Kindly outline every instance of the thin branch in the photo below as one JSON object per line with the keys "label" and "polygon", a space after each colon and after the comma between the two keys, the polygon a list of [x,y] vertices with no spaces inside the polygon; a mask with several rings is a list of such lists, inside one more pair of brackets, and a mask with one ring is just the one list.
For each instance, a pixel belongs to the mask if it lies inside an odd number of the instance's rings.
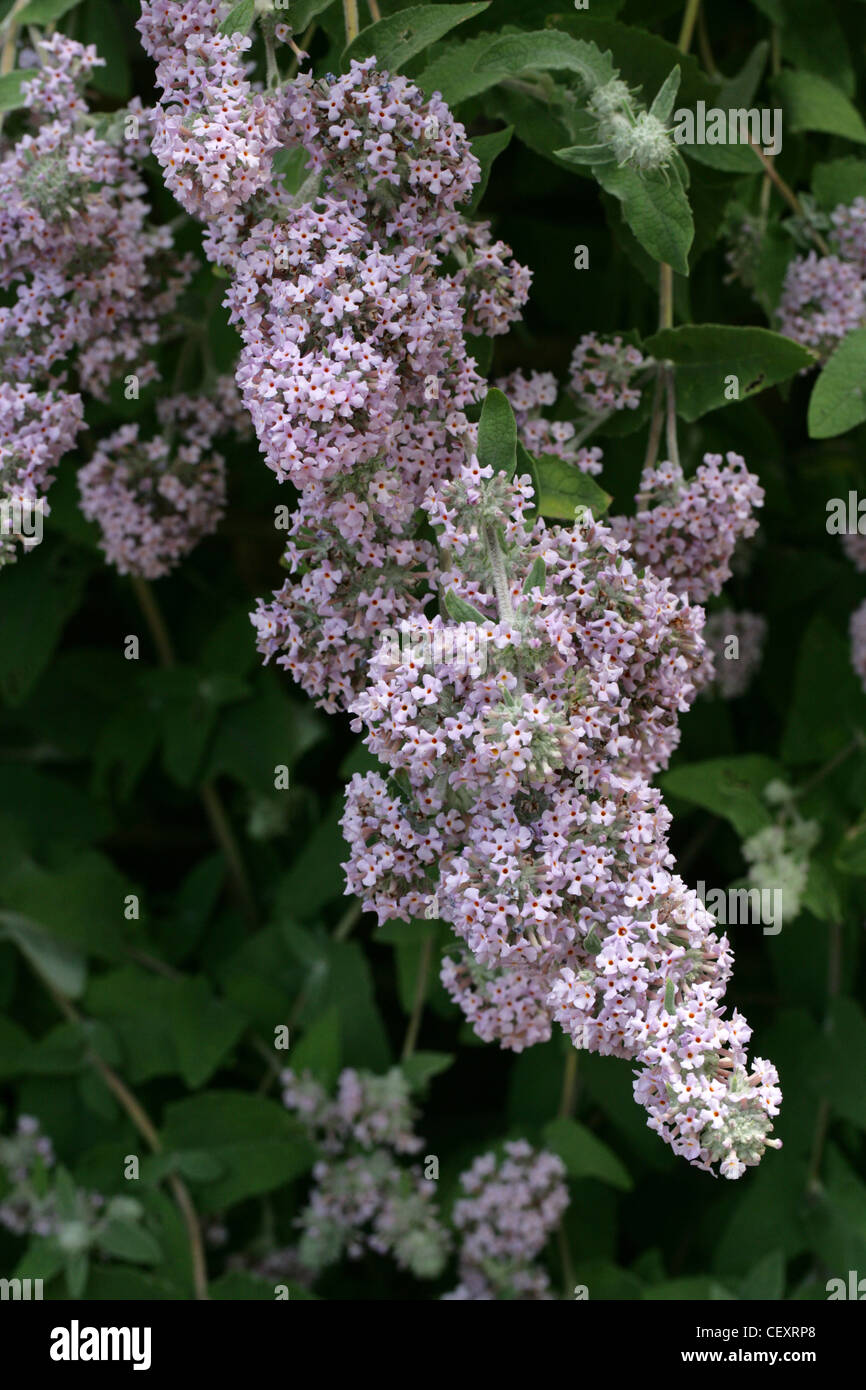
{"label": "thin branch", "polygon": [[200,789],[200,795],[214,838],[219,846],[225,859],[238,903],[248,923],[254,927],[258,915],[255,897],[238,842],[218,790],[212,781],[207,781]]}
{"label": "thin branch", "polygon": [[772,182],[788,205],[796,215],[804,220],[807,229],[814,242],[824,255],[831,254],[829,246],[818,230],[810,225],[806,216],[805,209],[794,192],[778,172],[771,157],[766,155],[758,145],[750,139],[749,146],[761,163],[767,176]]}
{"label": "thin branch", "polygon": [[138,602],[144,616],[162,665],[166,667],[172,667],[177,663],[169,632],[150,585],[147,581],[137,575],[131,575],[131,583]]}
{"label": "thin branch", "polygon": [[362,915],[362,905],[360,899],[355,899],[340,919],[333,933],[333,940],[339,942],[347,939]]}
{"label": "thin branch", "polygon": [[572,1118],[575,1112],[577,1099],[578,1073],[579,1054],[577,1048],[571,1047],[566,1057],[558,1114],[558,1118]]}
{"label": "thin branch", "polygon": [[[840,922],[830,922],[829,927],[827,974],[827,1002],[824,1023],[825,1034],[832,1032],[831,1008],[840,991],[842,960],[842,930]],[[823,1097],[819,1103],[806,1186],[807,1192],[817,1196],[821,1191],[820,1174],[829,1126],[831,1110],[829,1101]]]}
{"label": "thin branch", "polygon": [[685,54],[689,50],[700,6],[700,0],[687,0],[677,45],[680,51]]}
{"label": "thin branch", "polygon": [[407,1061],[413,1054],[417,1043],[426,995],[427,982],[432,956],[434,936],[432,932],[425,938],[422,948],[416,981],[415,997],[400,1060]]}
{"label": "thin branch", "polygon": [[716,76],[717,70],[710,42],[703,4],[700,4],[698,14],[697,31],[698,47],[705,69],[710,76]]}
{"label": "thin branch", "polygon": [[665,368],[666,414],[666,438],[668,459],[678,469],[680,465],[677,431],[675,381],[675,372],[672,364],[668,364]]}
{"label": "thin branch", "polygon": [[351,43],[358,35],[360,31],[357,0],[343,0],[343,10],[347,45]]}
{"label": "thin branch", "polygon": [[654,467],[657,459],[664,418],[663,401],[663,371],[660,365],[657,369],[647,446],[643,467],[645,471]]}
{"label": "thin branch", "polygon": [[[236,900],[245,918],[251,926],[257,923],[257,907],[251,883],[230,820],[214,783],[208,780],[200,789],[199,793],[212,834],[224,857]],[[176,657],[168,629],[151,585],[139,576],[132,576],[132,585],[163,667],[170,669],[176,665]]]}
{"label": "thin branch", "polygon": [[[160,1154],[165,1152],[158,1132],[143,1107],[123,1080],[95,1049],[87,1048],[88,1059],[100,1074],[105,1084],[153,1153]],[[185,1224],[190,1250],[196,1301],[207,1301],[209,1296],[205,1253],[200,1225],[193,1201],[183,1180],[175,1173],[168,1173],[166,1179]],[[82,1026],[85,1021],[68,999],[53,986],[40,972],[36,971],[37,976],[50,994],[59,1010],[69,1022]]]}

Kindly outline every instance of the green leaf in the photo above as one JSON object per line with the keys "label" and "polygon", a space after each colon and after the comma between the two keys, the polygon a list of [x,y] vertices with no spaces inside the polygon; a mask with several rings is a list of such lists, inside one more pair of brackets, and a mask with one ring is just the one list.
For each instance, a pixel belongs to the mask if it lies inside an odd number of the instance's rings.
{"label": "green leaf", "polygon": [[98,1302],[128,1301],[138,1303],[149,1301],[179,1301],[192,1296],[186,1289],[162,1277],[157,1277],[137,1269],[114,1264],[101,1267],[97,1265],[92,1268],[88,1282],[88,1297]]}
{"label": "green leaf", "polygon": [[421,1051],[402,1061],[399,1065],[413,1091],[423,1091],[429,1081],[434,1077],[450,1069],[456,1059],[454,1054],[434,1051]]}
{"label": "green leaf", "polygon": [[413,80],[428,96],[437,91],[452,109],[463,101],[488,89],[496,81],[487,74],[477,70],[476,65],[480,57],[488,51],[490,46],[490,34],[484,34],[468,41],[454,42],[443,45],[437,57]]}
{"label": "green leaf", "polygon": [[224,35],[231,35],[235,33],[246,35],[254,22],[256,11],[255,0],[239,0],[239,3],[235,4],[219,28],[219,32]]}
{"label": "green leaf", "polygon": [[162,1137],[165,1147],[170,1150],[205,1149],[224,1166],[224,1176],[206,1184],[197,1195],[197,1202],[206,1212],[219,1211],[249,1197],[280,1188],[308,1170],[314,1158],[314,1152],[297,1125],[280,1104],[264,1097],[237,1091],[212,1091],[168,1105]]}
{"label": "green leaf", "polygon": [[845,433],[866,420],[866,328],[859,328],[848,334],[834,351],[818,376],[810,398],[808,410],[808,431],[811,438],[822,439]]}
{"label": "green leaf", "polygon": [[708,1277],[693,1277],[666,1281],[647,1288],[643,1295],[644,1299],[652,1301],[698,1301],[702,1302],[730,1300],[734,1297],[721,1283]]}
{"label": "green leaf", "polygon": [[546,1124],[543,1131],[545,1144],[563,1160],[570,1178],[594,1178],[625,1191],[630,1191],[633,1185],[629,1173],[616,1155],[586,1127],[567,1117],[560,1117]]}
{"label": "green leaf", "polygon": [[284,685],[273,670],[258,672],[252,683],[255,691],[250,698],[233,704],[221,714],[202,776],[203,780],[227,773],[257,794],[272,795],[274,790],[275,767],[284,765],[291,769],[302,755],[322,737],[324,730],[322,720],[310,707],[289,696]]}
{"label": "green leaf", "polygon": [[163,1254],[157,1241],[140,1223],[132,1220],[113,1219],[108,1221],[100,1233],[98,1243],[99,1248],[108,1255],[137,1264],[157,1264],[162,1260]]}
{"label": "green leaf", "polygon": [[477,457],[483,469],[489,467],[495,472],[503,472],[509,479],[513,476],[516,464],[517,429],[513,410],[504,393],[496,388],[490,388],[483,402],[478,430]]}
{"label": "green leaf", "polygon": [[842,997],[832,1002],[828,1013],[827,1026],[807,1056],[804,1080],[813,1094],[829,1101],[835,1113],[861,1128],[866,1128],[866,1095],[860,1087],[852,1085],[852,1078],[861,1075],[866,1064],[866,1017],[856,999]]}
{"label": "green leaf", "polygon": [[461,598],[452,590],[448,590],[444,597],[444,605],[448,615],[457,622],[467,622],[477,624],[486,624],[487,620],[482,613],[471,604]]}
{"label": "green leaf", "polygon": [[848,639],[829,625],[824,614],[817,612],[807,628],[798,654],[781,753],[784,761],[796,764],[820,763],[826,761],[848,744],[863,723],[863,691],[851,665]]}
{"label": "green leaf", "polygon": [[16,22],[20,25],[41,25],[53,23],[71,10],[78,4],[80,0],[33,0],[16,15]]}
{"label": "green leaf", "polygon": [[539,473],[536,460],[526,449],[518,439],[516,454],[517,461],[516,468],[516,475],[520,477],[529,476],[532,484],[534,499],[531,515],[536,516],[539,510],[540,486]]}
{"label": "green leaf", "polygon": [[742,837],[749,836],[770,824],[773,819],[761,793],[768,782],[782,776],[782,768],[770,758],[749,754],[736,757],[714,759],[677,768],[663,775],[660,781],[664,791],[694,803],[728,820]]}
{"label": "green leaf", "polygon": [[[694,56],[681,53],[676,45],[638,25],[610,21],[604,18],[593,19],[581,13],[562,16],[556,20],[559,28],[595,43],[599,49],[607,51],[621,79],[638,90],[640,98],[649,105],[651,93],[664,88],[673,67],[679,68],[683,79],[678,95],[678,109],[694,111],[698,101],[704,101],[707,110],[721,104],[718,86],[709,80]],[[695,144],[681,146],[681,153],[696,162],[726,171],[750,172],[759,166],[750,149],[737,145],[716,146]],[[592,14],[596,13],[596,5],[591,3]]]}
{"label": "green leaf", "polygon": [[19,108],[25,104],[22,89],[23,82],[34,77],[33,70],[15,70],[0,77],[0,111],[7,111]]}
{"label": "green leaf", "polygon": [[834,862],[837,869],[842,873],[861,876],[866,874],[866,818],[862,817],[846,831],[836,852]]}
{"label": "green leaf", "polygon": [[103,975],[93,982],[86,1002],[91,1013],[110,1022],[126,1053],[125,1068],[134,1083],[155,1076],[179,1073],[191,1089],[205,1084],[240,1038],[246,1021],[239,1008],[215,996],[204,977],[162,978],[130,966]]}
{"label": "green leaf", "polygon": [[206,1083],[240,1038],[245,1028],[245,1020],[238,1010],[225,1001],[216,997],[205,978],[198,978],[164,982],[174,986],[166,1020],[174,1042],[180,1074],[192,1090]]}
{"label": "green leaf", "polygon": [[664,1006],[667,1013],[672,1015],[675,1011],[676,1006],[675,999],[675,988],[673,980],[669,978],[666,981],[665,987]]}
{"label": "green leaf", "polygon": [[698,324],[666,329],[647,339],[645,347],[657,361],[672,361],[676,368],[676,398],[678,414],[688,421],[694,421],[707,412],[732,403],[725,394],[730,376],[737,376],[737,400],[744,400],[775,384],[788,379],[815,361],[810,351],[786,337],[764,328],[714,324]]}
{"label": "green leaf", "polygon": [[[6,1079],[18,1075],[26,1069],[26,1058],[31,1046],[30,1038],[18,1025],[0,1015],[0,1079]],[[0,935],[2,935],[2,917],[0,917]]]}
{"label": "green leaf", "polygon": [[125,919],[125,897],[137,893],[137,886],[125,878],[106,857],[93,850],[68,850],[53,869],[46,869],[27,858],[8,868],[4,884],[4,898],[13,909],[73,948],[109,960],[122,958],[130,940],[141,937],[139,922]]}
{"label": "green leaf", "polygon": [[482,13],[488,8],[489,0],[482,3],[421,5],[403,9],[373,24],[361,32],[343,52],[344,68],[353,59],[360,60],[372,55],[376,56],[378,67],[395,73],[412,58],[434,43],[456,26]]}
{"label": "green leaf", "polygon": [[287,1060],[293,1071],[300,1075],[307,1071],[328,1091],[333,1090],[341,1069],[342,1053],[340,1031],[340,1016],[338,1008],[333,1005],[319,1016],[306,1031],[298,1044],[294,1046],[290,1037],[290,1052]]}
{"label": "green leaf", "polygon": [[[90,561],[64,547],[50,547],[43,542],[3,571],[3,640],[0,644],[0,694],[12,705],[20,704],[51,659],[66,622],[79,605]],[[51,524],[50,515],[45,522],[48,528]]]}
{"label": "green leaf", "polygon": [[531,593],[534,588],[539,588],[544,591],[546,576],[546,566],[544,561],[541,557],[537,557],[530,570],[523,587],[523,592],[527,594]]}
{"label": "green leaf", "polygon": [[785,1277],[785,1260],[781,1251],[777,1250],[769,1253],[756,1263],[745,1278],[740,1282],[739,1298],[758,1301],[779,1300],[784,1297]]}
{"label": "green leaf", "polygon": [[78,1300],[83,1298],[87,1287],[90,1264],[88,1256],[85,1252],[81,1252],[67,1256],[65,1267],[65,1276],[67,1289],[71,1299]]}
{"label": "green leaf", "polygon": [[0,915],[0,936],[13,941],[41,977],[67,998],[78,998],[83,992],[87,978],[86,962],[78,951],[18,914],[5,912]]}
{"label": "green leaf", "polygon": [[856,198],[866,196],[866,161],[855,156],[843,158],[816,165],[812,172],[812,192],[821,209],[830,213],[840,204],[850,206]]}
{"label": "green leaf", "polygon": [[681,70],[679,66],[675,66],[671,71],[654,99],[650,108],[650,114],[666,124],[670,118],[681,81]]}
{"label": "green leaf", "polygon": [[[688,275],[688,255],[694,236],[694,224],[689,203],[684,191],[674,177],[668,176],[667,180],[659,173],[642,175],[632,168],[601,165],[594,170],[600,186],[621,203],[624,220],[642,246],[656,261],[669,263],[678,274]],[[567,158],[568,150],[557,151],[560,158]]]}
{"label": "green leaf", "polygon": [[793,131],[817,131],[839,136],[866,144],[866,125],[855,107],[842,91],[825,77],[809,72],[786,69],[775,78],[776,89],[785,111],[787,127]]}
{"label": "green leaf", "polygon": [[573,38],[568,34],[552,29],[503,37],[488,44],[486,50],[476,63],[476,71],[488,75],[491,84],[505,78],[536,69],[564,70],[577,74],[589,91],[610,81],[616,74],[609,54],[601,52],[596,44]]}
{"label": "green leaf", "polygon": [[752,106],[770,53],[770,43],[766,40],[760,40],[754,47],[738,73],[730,79],[725,79],[720,88],[717,103],[724,110],[748,108]]}
{"label": "green leaf", "polygon": [[[288,17],[288,21],[294,33],[299,33],[305,30],[313,18],[324,11],[332,4],[334,0],[291,0]],[[278,19],[283,17],[279,14]]]}
{"label": "green leaf", "polygon": [[573,465],[551,455],[542,455],[535,460],[539,487],[538,508],[541,514],[552,519],[574,522],[577,509],[588,506],[596,516],[603,515],[612,499],[592,478]]}
{"label": "green leaf", "polygon": [[224,1175],[225,1170],[224,1165],[212,1154],[204,1150],[186,1150],[172,1155],[177,1171],[190,1181],[195,1183],[212,1181]]}
{"label": "green leaf", "polygon": [[514,127],[509,125],[499,131],[473,138],[471,142],[473,153],[481,165],[481,175],[467,209],[468,213],[475,213],[486,190],[494,161],[508,146],[513,135]]}

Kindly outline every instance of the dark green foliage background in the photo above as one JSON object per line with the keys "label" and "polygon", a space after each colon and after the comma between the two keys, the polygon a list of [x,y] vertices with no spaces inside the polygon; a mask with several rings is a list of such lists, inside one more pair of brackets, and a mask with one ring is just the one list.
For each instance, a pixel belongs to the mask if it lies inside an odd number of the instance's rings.
{"label": "dark green foliage background", "polygon": [[[87,1058],[96,1048],[131,1086],[184,1168],[199,1211],[223,1215],[229,1242],[209,1253],[213,1297],[273,1298],[272,1286],[226,1269],[227,1255],[252,1249],[265,1231],[290,1245],[312,1156],[279,1103],[269,1058],[275,1025],[291,1024],[291,1060],[331,1080],[341,1065],[383,1070],[399,1058],[426,931],[446,948],[449,933],[430,924],[377,928],[365,916],[346,939],[334,939],[344,913],[339,820],[346,773],[367,764],[347,720],[318,713],[277,669],[260,667],[247,612],[281,582],[273,508],[289,500],[250,446],[233,451],[226,523],[156,592],[178,655],[178,669],[162,671],[130,583],[108,570],[76,505],[74,471],[99,437],[124,419],[152,420],[156,388],[127,403],[119,381],[110,406],[89,403],[83,450],[63,461],[44,543],[0,579],[0,902],[79,954],[87,975],[75,1003],[85,1023],[66,1022],[13,940],[0,941],[0,1092],[8,1124],[20,1110],[37,1115],[79,1184],[128,1194],[121,1161],[142,1145]],[[754,1026],[753,1050],[778,1064],[786,1100],[776,1129],[785,1146],[735,1184],[690,1169],[646,1129],[625,1062],[581,1054],[567,1234],[575,1276],[595,1298],[824,1298],[827,1278],[866,1270],[866,1019],[862,1009],[866,849],[866,754],[856,750],[818,778],[816,774],[866,732],[866,698],[850,667],[846,624],[866,587],[825,527],[827,499],[866,486],[864,426],[827,441],[809,440],[806,420],[814,373],[680,425],[687,470],[708,450],[742,452],[768,492],[760,533],[725,600],[766,615],[770,630],[762,670],[747,696],[731,704],[702,699],[682,723],[683,741],[662,784],[676,818],[672,842],[687,880],[725,886],[745,873],[738,842],[762,822],[758,788],[773,774],[811,787],[801,805],[823,827],[803,913],[773,938],[754,927],[731,928],[737,968],[729,996]],[[495,162],[480,209],[536,276],[525,322],[494,347],[491,377],[520,366],[565,372],[572,347],[583,331],[657,330],[657,268],[595,182],[551,157],[567,140],[543,104],[496,87],[457,108],[473,137],[515,124],[514,139]],[[440,1161],[443,1203],[471,1157],[511,1134],[541,1142],[558,1109],[567,1048],[560,1038],[515,1058],[473,1038],[435,979],[429,986],[419,1047],[454,1060],[428,1082],[419,1129]],[[865,98],[866,6],[853,0],[738,0],[705,8],[714,63],[730,79],[773,34],[781,73],[819,74],[856,107]],[[406,64],[410,75],[458,69],[467,40],[489,42],[500,29],[558,27],[596,40],[649,102],[673,64],[683,6],[663,0],[593,0],[586,14],[531,0],[494,0],[487,10]],[[728,278],[722,220],[728,204],[757,209],[762,170],[724,171],[688,158],[696,233],[689,278],[675,277],[675,322],[767,326],[756,301]],[[91,1269],[86,1297],[190,1298],[192,1278],[183,1230],[155,1166],[135,1186],[162,1254],[157,1264],[105,1264]],[[85,0],[60,20],[67,33],[96,44],[109,63],[95,83],[108,110],[137,93],[152,101],[152,68],[136,43],[136,0]],[[828,132],[819,112],[788,119],[778,167],[794,189],[844,187],[866,192],[866,141]],[[238,344],[219,304],[225,286],[204,263],[186,303],[187,337],[161,349],[163,381],[194,390],[209,361],[230,369]],[[450,1285],[422,1286],[374,1258],[330,1272],[315,1288],[320,1298],[427,1299]],[[254,926],[234,902],[198,793],[213,781],[228,808],[256,894]],[[646,432],[609,432],[601,482],[626,511],[640,472]],[[797,250],[775,191],[760,291],[775,304],[785,260]],[[324,10],[310,49],[318,71],[338,70],[344,34],[338,3]],[[0,1231],[0,1273],[39,1272],[39,1251]],[[741,104],[778,105],[783,88],[759,64],[761,86]],[[178,216],[153,164],[150,187],[160,220]],[[123,898],[140,894],[141,921],[124,920]],[[274,765],[290,767],[291,789],[274,791]],[[700,57],[687,59],[683,74],[701,91]],[[141,660],[123,658],[128,635],[141,636]],[[575,245],[589,247],[590,270],[573,269]],[[200,247],[199,231],[185,220],[180,245]],[[59,1273],[47,1296],[67,1296]],[[735,352],[719,373],[740,370]]]}

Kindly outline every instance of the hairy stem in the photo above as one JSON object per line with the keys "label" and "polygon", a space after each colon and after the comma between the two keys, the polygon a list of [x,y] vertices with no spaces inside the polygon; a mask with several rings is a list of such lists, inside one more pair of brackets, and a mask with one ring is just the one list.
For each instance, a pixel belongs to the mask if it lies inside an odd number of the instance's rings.
{"label": "hairy stem", "polygon": [[274,36],[270,30],[265,29],[264,36],[267,84],[271,88],[279,86],[282,80],[276,56]]}
{"label": "hairy stem", "polygon": [[[657,459],[662,430],[666,416],[666,400],[669,408],[670,400],[670,392],[666,389],[669,369],[669,365],[659,361],[656,367],[656,377],[647,446],[644,462],[644,470],[654,467]],[[663,262],[659,268],[659,331],[673,327],[673,274],[671,266]],[[668,438],[670,441],[670,426],[668,426]]]}

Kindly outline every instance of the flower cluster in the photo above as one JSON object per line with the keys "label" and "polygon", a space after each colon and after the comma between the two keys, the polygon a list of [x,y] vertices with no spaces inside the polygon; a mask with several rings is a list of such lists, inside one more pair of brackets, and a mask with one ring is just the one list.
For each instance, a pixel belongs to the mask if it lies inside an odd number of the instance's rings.
{"label": "flower cluster", "polygon": [[535,1150],[524,1140],[506,1143],[501,1161],[491,1152],[477,1158],[460,1179],[464,1195],[454,1205],[453,1222],[459,1235],[459,1286],[445,1299],[478,1301],[503,1300],[545,1300],[553,1298],[547,1273],[537,1260],[569,1203],[564,1164],[555,1154]]}
{"label": "flower cluster", "polygon": [[596,87],[589,98],[588,110],[597,120],[596,140],[599,146],[608,148],[596,152],[596,162],[615,161],[618,165],[631,167],[641,172],[664,171],[677,160],[677,151],[665,124],[654,112],[637,109],[631,90],[621,78],[613,77],[610,81]]}
{"label": "flower cluster", "polygon": [[50,1139],[41,1133],[38,1120],[28,1115],[19,1115],[15,1132],[6,1137],[0,1137],[0,1166],[8,1188],[0,1202],[0,1225],[16,1235],[32,1234],[46,1236],[54,1233],[56,1222],[53,1196],[50,1190],[40,1193],[34,1183],[37,1173],[50,1170],[55,1162],[54,1150]]}
{"label": "flower cluster", "polygon": [[809,873],[809,856],[822,834],[818,823],[801,817],[796,808],[793,789],[779,781],[772,781],[764,790],[764,798],[776,811],[775,823],[755,833],[743,842],[742,851],[748,865],[748,881],[750,888],[779,890],[782,895],[783,922],[791,923],[800,911]]}
{"label": "flower cluster", "polygon": [[710,690],[727,700],[739,697],[746,691],[761,663],[767,627],[765,619],[761,615],[746,611],[741,612],[725,609],[711,614],[707,620],[704,631],[705,639],[714,659],[714,678]]}
{"label": "flower cluster", "polygon": [[[463,213],[479,171],[465,135],[438,96],[427,99],[408,79],[379,72],[372,57],[323,80],[305,75],[258,106],[237,65],[245,40],[214,38],[222,8],[191,4],[168,34],[177,5],[148,0],[148,42],[166,71],[167,145],[193,161],[215,118],[223,67],[236,86],[198,176],[185,162],[180,192],[209,224],[210,246],[231,272],[227,303],[243,342],[238,383],[269,467],[301,492],[285,558],[290,581],[253,615],[263,653],[286,667],[329,709],[348,707],[386,771],[353,778],[343,824],[352,849],[347,882],[381,918],[439,916],[454,928],[462,954],[445,964],[445,981],[483,1033],[516,1048],[547,1035],[556,1020],[576,1045],[632,1059],[640,1068],[635,1092],[663,1137],[691,1161],[735,1176],[767,1147],[778,1100],[772,1067],[746,1059],[747,1026],[721,1005],[732,957],[709,915],[673,871],[666,810],[650,781],[678,743],[677,721],[709,674],[698,601],[721,585],[737,537],[751,534],[761,489],[740,458],[709,456],[689,484],[671,464],[646,475],[637,518],[611,529],[585,516],[569,528],[527,522],[533,485],[479,465],[469,409],[484,392],[465,335],[505,331],[526,299],[528,276],[486,227]],[[441,1266],[445,1251],[423,1176],[397,1162],[410,1148],[399,1073],[380,1085],[349,1072],[332,1103],[308,1079],[286,1078],[286,1098],[323,1145],[299,1254],[311,1268],[368,1248],[392,1252],[400,1265],[425,1273]],[[634,377],[645,361],[636,349],[588,335],[575,350],[571,387],[581,429],[538,423],[549,382],[513,380],[524,432],[596,472],[597,454],[580,455],[582,425],[639,404]],[[677,158],[661,120],[635,108],[625,84],[614,80],[592,93],[601,138],[620,162],[655,170]],[[289,200],[268,170],[272,120],[282,139],[307,151],[311,179]],[[377,633],[409,625],[425,654],[380,642]],[[482,668],[465,627],[473,626],[494,659]],[[416,536],[422,506],[439,546]],[[435,593],[441,613],[423,613]]]}
{"label": "flower cluster", "polygon": [[526,374],[517,369],[508,376],[497,381],[496,386],[503,391],[513,409],[521,442],[530,453],[536,455],[551,454],[573,463],[583,472],[593,475],[600,473],[602,468],[602,449],[596,446],[588,447],[582,444],[573,423],[568,420],[550,420],[541,413],[544,408],[556,406],[558,386],[553,373],[532,371]]}
{"label": "flower cluster", "polygon": [[50,511],[44,497],[52,482],[58,461],[73,445],[82,423],[82,405],[80,396],[58,391],[36,392],[26,383],[11,384],[3,381],[0,385],[0,566],[16,559],[16,542],[26,545],[42,537],[32,535],[33,515],[37,510],[42,516]]}
{"label": "flower cluster", "polygon": [[437,93],[429,99],[407,78],[378,72],[374,56],[360,62],[352,60],[348,72],[339,78],[317,79],[302,73],[291,86],[286,125],[287,138],[301,143],[310,157],[310,169],[323,171],[333,196],[344,199],[362,216],[370,212],[386,221],[386,231],[409,244],[420,235],[423,242],[430,239],[432,221],[438,235],[447,223],[450,242],[459,236],[459,220],[453,217],[454,210],[468,200],[481,172],[463,128]]}
{"label": "flower cluster", "polygon": [[832,226],[830,237],[840,257],[857,268],[862,276],[866,276],[866,199],[859,197],[850,205],[839,204],[833,211],[830,218]]}
{"label": "flower cluster", "polygon": [[154,579],[165,575],[205,537],[216,529],[225,507],[225,460],[213,447],[215,436],[246,427],[232,382],[221,382],[214,397],[184,395],[164,398],[157,407],[159,431],[152,439],[143,439],[138,424],[125,425],[101,442],[90,462],[77,474],[83,515],[100,527],[102,547],[108,560],[119,572]]}
{"label": "flower cluster", "polygon": [[[703,613],[650,571],[638,574],[624,541],[588,518],[568,529],[524,522],[532,491],[529,479],[509,480],[472,460],[457,480],[430,491],[426,506],[454,568],[443,575],[462,603],[474,605],[494,661],[483,674],[460,658],[456,633],[447,657],[424,669],[408,654],[383,650],[371,660],[369,686],[351,707],[368,747],[392,772],[389,784],[376,773],[354,776],[342,825],[352,849],[346,882],[380,918],[436,915],[450,923],[481,972],[477,988],[466,959],[445,965],[445,983],[490,1036],[516,1047],[546,1034],[543,1007],[578,1045],[643,1063],[635,1091],[661,1135],[691,1161],[735,1175],[764,1151],[778,1101],[767,1070],[748,1072],[744,1044],[749,1032],[739,1015],[726,1022],[721,1003],[731,966],[728,942],[715,936],[713,919],[676,875],[666,839],[670,817],[646,779],[665,763],[676,742],[676,719],[706,675],[701,632]],[[496,996],[511,971],[521,974],[515,989]],[[429,620],[431,638],[449,624],[439,617]],[[431,639],[430,650],[442,653],[448,645]]]}
{"label": "flower cluster", "polygon": [[350,476],[382,455],[398,431],[407,402],[424,407],[426,383],[447,382],[434,399],[447,409],[458,410],[472,399],[478,379],[461,343],[462,320],[457,289],[447,278],[432,277],[424,255],[409,247],[386,251],[370,241],[363,223],[330,197],[315,206],[307,203],[276,224],[264,219],[241,248],[228,302],[244,343],[237,376],[267,462],[281,480],[288,479],[301,488],[342,475]]}
{"label": "flower cluster", "polygon": [[813,250],[806,255],[795,258],[788,266],[778,310],[778,326],[782,333],[807,347],[814,349],[822,359],[826,358],[848,333],[861,326],[866,316],[866,284],[857,266],[834,255],[820,256]]}
{"label": "flower cluster", "polygon": [[502,1047],[517,1053],[534,1044],[548,1041],[551,1035],[551,1015],[547,1004],[548,988],[543,976],[529,969],[482,966],[467,948],[463,948],[456,959],[449,956],[443,960],[441,972],[442,984],[479,1037],[485,1042],[499,1041]]}
{"label": "flower cluster", "polygon": [[78,91],[99,60],[93,50],[59,34],[36,44],[42,65],[24,88],[35,126],[0,158],[0,180],[5,194],[0,212],[0,288],[5,292],[0,314],[0,360],[6,377],[41,386],[57,363],[74,355],[74,370],[82,389],[104,397],[113,374],[122,363],[143,383],[153,378],[156,370],[143,354],[158,338],[160,318],[174,306],[191,272],[192,258],[171,258],[172,236],[168,227],[150,228],[144,183],[138,178],[120,128],[100,135]]}
{"label": "flower cluster", "polygon": [[245,56],[253,41],[243,33],[223,34],[218,26],[231,13],[231,4],[212,0],[144,0],[138,26],[144,50],[157,61],[156,82],[162,90],[161,104],[153,114],[152,150],[163,170],[166,184],[187,211],[205,218],[220,219],[243,205],[272,181],[272,157],[280,145],[284,102],[283,96],[254,92],[246,74]]}
{"label": "flower cluster", "polygon": [[686,481],[679,465],[667,461],[644,471],[637,500],[638,510],[633,518],[616,517],[613,524],[616,534],[629,540],[637,560],[650,566],[657,575],[669,577],[676,592],[688,594],[693,603],[702,603],[719,592],[731,573],[730,562],[737,542],[752,536],[758,528],[753,509],[763,506],[764,492],[741,456],[729,451],[723,462],[722,455],[706,454],[694,477]]}
{"label": "flower cluster", "polygon": [[605,339],[594,333],[583,334],[571,357],[569,382],[572,393],[583,410],[590,416],[606,415],[626,409],[634,411],[640,404],[641,392],[634,384],[635,377],[647,364],[647,360],[638,348],[625,343],[620,337]]}
{"label": "flower cluster", "polygon": [[144,1208],[135,1200],[121,1195],[107,1199],[100,1193],[77,1188],[65,1170],[56,1166],[53,1146],[50,1139],[41,1132],[38,1119],[28,1115],[20,1115],[14,1133],[0,1139],[0,1225],[14,1235],[51,1238],[63,1256],[80,1256],[93,1249],[108,1255],[117,1253],[114,1246],[102,1240],[109,1226],[120,1221],[138,1223],[144,1216]]}
{"label": "flower cluster", "polygon": [[283,1102],[296,1114],[325,1156],[315,1163],[310,1201],[299,1220],[302,1233],[297,1255],[305,1267],[317,1272],[345,1257],[358,1259],[368,1250],[394,1258],[398,1268],[410,1270],[417,1278],[436,1278],[445,1265],[449,1239],[439,1220],[435,1202],[435,1183],[425,1178],[420,1168],[399,1163],[398,1157],[419,1151],[422,1143],[413,1130],[414,1117],[405,1076],[397,1067],[382,1077],[347,1069],[340,1075],[336,1100],[330,1101],[322,1087],[307,1074],[299,1078],[290,1070],[283,1073]]}
{"label": "flower cluster", "polygon": [[464,340],[467,331],[503,332],[517,315],[528,291],[528,273],[513,265],[506,247],[491,241],[488,227],[468,223],[458,209],[480,174],[463,131],[437,97],[428,101],[409,81],[382,73],[367,59],[340,78],[298,78],[288,98],[287,137],[301,141],[322,184],[319,197],[261,219],[238,241],[227,304],[244,342],[237,377],[266,461],[280,480],[289,480],[302,492],[292,520],[284,563],[292,578],[252,615],[262,655],[285,667],[327,710],[344,709],[364,683],[366,663],[378,631],[420,612],[434,581],[434,548],[414,538],[415,515],[429,487],[454,474],[465,458],[465,441],[472,433],[464,410],[482,395],[482,383]]}

